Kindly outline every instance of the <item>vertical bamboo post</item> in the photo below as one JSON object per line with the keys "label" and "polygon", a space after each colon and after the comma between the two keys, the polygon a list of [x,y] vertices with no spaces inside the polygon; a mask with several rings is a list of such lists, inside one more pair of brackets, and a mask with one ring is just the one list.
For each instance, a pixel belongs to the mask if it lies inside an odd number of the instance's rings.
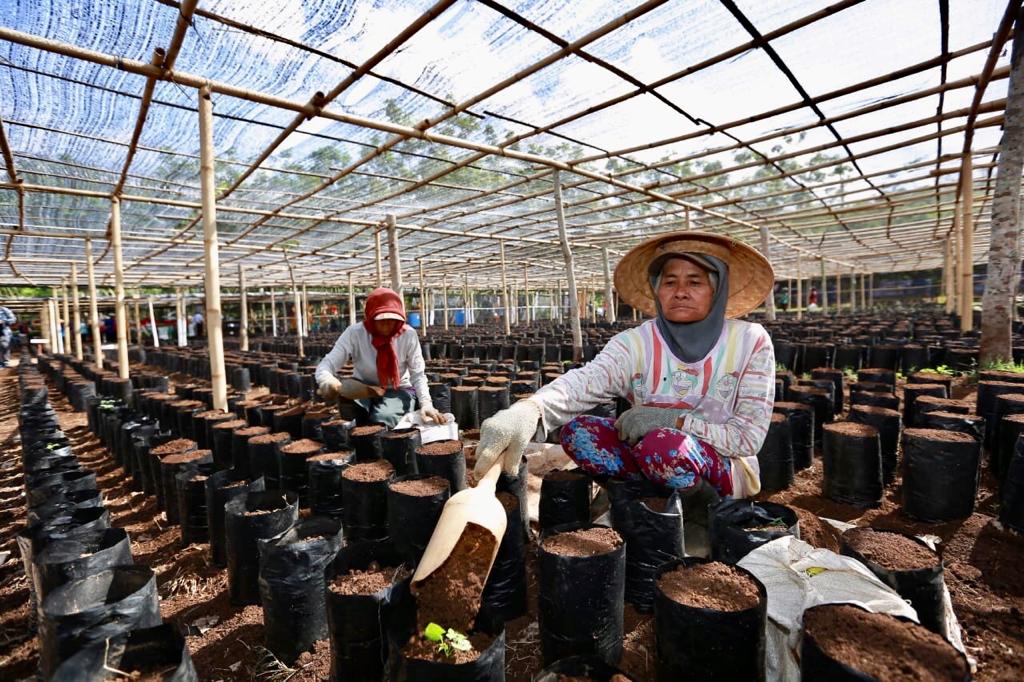
{"label": "vertical bamboo post", "polygon": [[155,316],[153,300],[153,296],[148,296],[147,303],[148,301],[148,311],[150,320],[150,324],[154,348],[159,348],[160,346],[157,321]]}
{"label": "vertical bamboo post", "polygon": [[865,287],[866,273],[862,271],[860,274],[860,301],[861,309],[866,311],[868,308]]}
{"label": "vertical bamboo post", "polygon": [[115,312],[118,362],[118,374],[121,379],[127,379],[129,375],[128,340],[128,328],[124,288],[121,228],[120,200],[117,196],[111,198],[111,221],[110,230],[111,236],[110,245],[114,259],[115,291]]}
{"label": "vertical bamboo post", "polygon": [[524,320],[527,325],[531,324],[533,317],[533,313],[530,296],[529,273],[529,269],[528,264],[524,263],[523,265],[524,279],[523,289],[525,310],[524,311]]}
{"label": "vertical bamboo post", "polygon": [[422,258],[418,262],[419,278],[420,300],[421,334],[426,339],[428,323],[426,298],[427,298],[425,285],[424,268]]}
{"label": "vertical bamboo post", "polygon": [[136,343],[140,348],[143,346],[142,339],[141,302],[141,294],[138,294],[133,297],[133,305],[135,316],[134,320],[136,331]]}
{"label": "vertical bamboo post", "polygon": [[973,175],[972,154],[968,151],[963,158],[960,172],[961,194],[960,208],[961,216],[960,224],[962,237],[961,244],[961,281],[961,331],[971,331],[973,327],[973,305],[974,297],[973,274]]}
{"label": "vertical bamboo post", "polygon": [[381,242],[380,231],[378,228],[374,228],[375,248],[375,263],[376,271],[377,287],[383,287],[382,257],[381,248]]}
{"label": "vertical bamboo post", "polygon": [[[762,254],[771,266],[771,258],[768,226],[763,223],[760,227],[760,250]],[[768,320],[773,321],[776,319],[776,311],[774,297],[774,284],[764,301]]]}
{"label": "vertical bamboo post", "polygon": [[946,299],[945,306],[945,311],[947,315],[953,312],[955,303],[955,279],[953,271],[953,259],[952,240],[946,238],[944,248],[944,268],[943,275],[944,290]]}
{"label": "vertical bamboo post", "polygon": [[851,302],[851,313],[856,312],[857,308],[857,291],[856,282],[857,274],[855,266],[851,266],[851,278],[850,282],[851,290],[851,294],[850,298]]}
{"label": "vertical bamboo post", "polygon": [[277,324],[276,296],[274,290],[271,288],[270,295],[271,328],[272,333],[272,337],[277,337],[278,333]]}
{"label": "vertical bamboo post", "polygon": [[602,256],[604,273],[605,293],[605,320],[611,323],[615,323],[617,316],[613,293],[613,283],[609,256],[607,247],[602,247]]}
{"label": "vertical bamboo post", "polygon": [[301,289],[302,299],[302,314],[301,318],[302,322],[301,328],[303,337],[308,337],[309,331],[310,308],[308,298],[307,284],[304,282]]}
{"label": "vertical bamboo post", "polygon": [[81,328],[81,321],[78,280],[77,273],[77,263],[71,262],[71,288],[73,307],[73,329],[74,351],[75,357],[80,363],[83,359],[83,352]]}
{"label": "vertical bamboo post", "polygon": [[468,275],[464,273],[463,302],[464,324],[467,328],[470,323],[471,307],[470,294],[468,284]]}
{"label": "vertical bamboo post", "polygon": [[52,310],[51,299],[47,298],[42,306],[40,314],[40,333],[45,334],[46,342],[47,343],[43,344],[46,354],[53,354],[55,345],[55,336],[52,321]]}
{"label": "vertical bamboo post", "polygon": [[[304,358],[304,344],[303,335],[301,334],[302,324],[301,297],[300,291],[297,286],[292,276],[292,285],[293,301],[296,329],[298,348],[298,354],[300,358]],[[290,264],[288,269],[291,270]]]}
{"label": "vertical bamboo post", "polygon": [[445,332],[449,330],[449,309],[448,290],[447,273],[443,273],[442,282],[442,294],[443,316],[443,324]]}
{"label": "vertical bamboo post", "polygon": [[214,161],[212,105],[209,86],[200,88],[198,100],[200,139],[200,171],[202,203],[202,218],[204,238],[205,274],[206,326],[214,409],[227,411],[227,386],[224,357],[219,264],[219,249],[216,219],[216,184],[214,172]]}
{"label": "vertical bamboo post", "polygon": [[821,272],[821,294],[820,298],[821,309],[823,314],[827,314],[828,310],[828,303],[827,280],[825,261],[823,256],[819,256]]}
{"label": "vertical bamboo post", "polygon": [[869,307],[873,307],[874,303],[874,296],[873,275],[872,271],[869,275],[868,285],[869,295]]}
{"label": "vertical bamboo post", "polygon": [[572,336],[574,361],[579,362],[582,358],[582,332],[580,322],[580,313],[577,295],[573,255],[568,239],[565,221],[560,178],[560,171],[556,169],[553,174],[555,209],[560,241],[566,269],[570,308],[570,321]]}
{"label": "vertical bamboo post", "polygon": [[841,311],[842,305],[842,292],[841,287],[842,283],[840,266],[837,264],[834,278],[836,290],[835,295],[835,310],[838,315]]}
{"label": "vertical bamboo post", "polygon": [[798,321],[802,320],[804,307],[803,300],[803,294],[802,271],[801,272],[802,260],[801,256],[798,252],[796,259],[796,301],[795,299],[796,316]]}
{"label": "vertical bamboo post", "polygon": [[393,214],[388,214],[386,217],[388,248],[388,255],[391,285],[391,288],[398,293],[399,297],[404,298],[401,265],[399,249],[396,218]]}
{"label": "vertical bamboo post", "polygon": [[243,268],[239,265],[238,270],[240,297],[240,327],[239,331],[240,337],[240,350],[244,352],[249,352],[248,316],[247,293],[245,275]]}
{"label": "vertical bamboo post", "polygon": [[104,365],[102,347],[102,340],[100,332],[99,318],[93,256],[91,239],[86,239],[86,250],[87,272],[88,287],[90,299],[90,325],[94,348],[94,362],[98,370],[102,369]]}
{"label": "vertical bamboo post", "polygon": [[53,340],[53,351],[57,354],[63,354],[64,350],[63,341],[61,331],[60,308],[57,289],[56,287],[51,287],[51,298],[47,300],[50,307],[51,331],[51,337]]}
{"label": "vertical bamboo post", "polygon": [[180,287],[175,287],[176,298],[175,302],[176,308],[176,337],[178,347],[187,347],[187,328],[186,311],[183,293]]}
{"label": "vertical bamboo post", "polygon": [[357,322],[356,300],[353,281],[353,274],[350,270],[348,274],[348,290],[349,326],[354,326]]}
{"label": "vertical bamboo post", "polygon": [[501,276],[501,296],[503,308],[503,319],[504,333],[507,338],[511,332],[510,326],[511,322],[510,319],[509,296],[506,267],[505,246],[504,240],[500,240],[499,245]]}
{"label": "vertical bamboo post", "polygon": [[72,350],[71,328],[68,295],[67,286],[66,281],[62,279],[61,283],[62,313],[63,330],[62,341],[64,352],[70,354]]}

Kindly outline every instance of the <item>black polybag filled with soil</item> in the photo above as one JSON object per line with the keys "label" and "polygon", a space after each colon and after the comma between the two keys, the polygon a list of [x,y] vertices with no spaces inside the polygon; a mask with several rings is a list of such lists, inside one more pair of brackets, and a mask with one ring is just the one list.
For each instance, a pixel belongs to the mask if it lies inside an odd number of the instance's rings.
{"label": "black polybag filled with soil", "polygon": [[181,546],[185,547],[194,543],[199,544],[209,542],[209,521],[206,494],[206,482],[213,467],[212,463],[203,466],[187,468],[176,475],[177,496],[179,513],[179,520],[181,527]]}
{"label": "black polybag filled with soil", "polygon": [[[881,581],[893,589],[903,598],[908,601],[917,613],[921,625],[943,637],[947,636],[946,619],[943,598],[945,590],[942,561],[936,554],[934,565],[911,570],[894,570],[888,569],[865,557],[850,545],[848,531],[841,536],[841,554],[855,558],[867,567]],[[899,534],[932,552],[934,551],[918,538],[904,534]]]}
{"label": "black polybag filled with soil", "polygon": [[52,539],[36,551],[33,561],[32,576],[37,598],[41,603],[52,590],[63,583],[90,575],[98,571],[112,567],[133,564],[130,543],[127,532],[120,528],[103,528]]}
{"label": "black polybag filled with soil", "polygon": [[259,603],[259,557],[258,540],[271,538],[285,531],[294,525],[298,517],[298,507],[297,496],[292,492],[269,491],[257,492],[234,498],[225,504],[225,530],[229,593],[231,604],[244,605]]}
{"label": "black polybag filled with soil", "polygon": [[149,675],[160,675],[161,682],[200,682],[182,635],[173,624],[166,623],[151,627],[139,628],[111,637],[107,640],[88,645],[63,662],[56,671],[51,682],[80,682],[84,679],[94,682],[113,682],[126,679],[122,673],[137,674],[143,680]]}
{"label": "black polybag filled with soil", "polygon": [[624,542],[608,552],[591,556],[567,556],[546,551],[543,540],[537,550],[539,594],[539,617],[541,648],[544,662],[549,663],[571,655],[594,655],[610,663],[617,662],[622,653],[623,619],[626,567],[626,547]]}
{"label": "black polybag filled with soil", "polygon": [[224,470],[212,474],[205,482],[205,490],[208,536],[210,547],[211,561],[214,566],[222,568],[226,566],[225,505],[230,500],[242,495],[264,491],[264,480],[260,478],[250,482],[243,473],[232,470]]}
{"label": "black polybag filled with soil", "polygon": [[653,580],[655,572],[661,564],[684,556],[684,528],[681,502],[677,491],[666,497],[668,490],[659,487],[647,480],[631,481],[612,480],[605,482],[611,504],[610,513],[612,527],[617,531],[626,543],[625,599],[642,612],[649,612],[653,606],[655,588]]}
{"label": "black polybag filled with soil", "polygon": [[1018,440],[1008,467],[1006,477],[1001,491],[1002,495],[999,516],[999,521],[1006,527],[1019,533],[1024,532],[1024,441]]}
{"label": "black polybag filled with soil", "polygon": [[161,621],[155,574],[148,566],[119,566],[93,573],[55,588],[43,601],[40,634],[40,668],[46,679],[52,675],[60,663],[90,642],[102,641],[109,637],[135,628],[159,625]]}
{"label": "black polybag filled with soil", "polygon": [[330,587],[327,591],[327,608],[332,657],[331,665],[332,679],[342,682],[378,682],[382,677],[391,646],[388,635],[392,632],[409,632],[414,627],[414,612],[410,589],[412,570],[411,565],[406,565],[394,545],[388,539],[354,543],[343,548],[328,569],[327,577],[330,582],[352,570],[366,571],[373,565],[394,570],[393,577],[388,587],[372,595],[354,594],[340,594]]}
{"label": "black polybag filled with soil", "polygon": [[343,507],[342,476],[344,470],[354,462],[354,452],[335,452],[332,456],[318,455],[306,461],[309,481],[309,496],[310,508],[314,514],[319,515],[341,518]]}
{"label": "black polybag filled with soil", "polygon": [[391,430],[381,436],[381,455],[390,462],[395,469],[396,475],[400,476],[418,473],[415,451],[421,444],[418,428]]}
{"label": "black polybag filled with soil", "polygon": [[771,417],[770,424],[766,437],[757,455],[760,471],[761,490],[766,493],[784,490],[793,482],[795,472],[793,447],[789,422],[785,414],[773,413]]}
{"label": "black polybag filled with soil", "polygon": [[341,521],[324,517],[311,517],[290,529],[279,537],[268,541],[260,541],[260,565],[259,586],[264,615],[264,635],[267,648],[281,661],[291,664],[302,652],[311,650],[316,641],[328,638],[325,569],[335,558],[342,545]]}
{"label": "black polybag filled with soil", "polygon": [[903,470],[902,503],[904,512],[912,518],[928,522],[942,522],[969,517],[973,513],[980,472],[980,444],[967,434],[921,429],[906,429],[903,435]]}
{"label": "black polybag filled with soil", "polygon": [[[756,584],[759,598],[756,606],[738,611],[729,611],[698,607],[681,604],[667,596],[661,589],[657,590],[655,603],[656,663],[659,682],[688,679],[708,679],[741,682],[763,681],[765,677],[765,635],[767,596],[765,588],[751,573],[735,565],[734,570],[744,573]],[[665,564],[658,569],[655,579],[682,566],[688,567],[708,562],[708,559],[690,557]]]}
{"label": "black polybag filled with soil", "polygon": [[361,481],[342,475],[342,497],[344,501],[342,512],[344,535],[347,542],[382,539],[388,536],[387,495],[387,486],[391,478],[374,481]]}
{"label": "black polybag filled with soil", "polygon": [[436,478],[425,474],[415,474],[399,477],[388,483],[387,494],[388,534],[404,561],[414,564],[418,563],[430,539],[445,504],[450,497],[450,486],[446,480],[443,489],[431,495],[411,495],[400,493],[394,489],[394,485],[408,481],[413,481]]}
{"label": "black polybag filled with soil", "polygon": [[[455,440],[453,441],[440,441],[428,443],[417,450],[416,455],[418,472],[424,474],[437,475],[447,479],[451,486],[452,495],[467,487],[466,478],[467,465],[461,441]],[[423,454],[424,447],[433,450],[446,448],[446,452],[442,454]]]}
{"label": "black polybag filled with soil", "polygon": [[530,541],[530,525],[528,509],[527,484],[529,474],[527,458],[524,456],[520,461],[516,475],[510,475],[503,470],[499,476],[495,488],[496,492],[507,492],[516,497],[519,503],[520,526],[524,540]]}
{"label": "black polybag filled with soil", "polygon": [[879,431],[873,426],[851,422],[842,422],[825,427],[822,453],[823,465],[822,489],[824,496],[837,502],[863,507],[877,507],[881,502],[884,490],[884,478]]}
{"label": "black polybag filled with soil", "polygon": [[622,671],[598,658],[590,656],[572,656],[555,662],[543,669],[532,678],[532,682],[560,682],[567,678],[592,680],[596,682],[610,682],[614,676],[614,682],[633,682],[632,678],[625,675]]}
{"label": "black polybag filled with soil", "polygon": [[799,537],[797,514],[791,509],[779,504],[726,498],[709,509],[708,529],[711,559],[729,564],[735,564],[752,550],[775,539],[789,535]]}
{"label": "black polybag filled with soil", "polygon": [[581,527],[590,523],[591,486],[591,478],[579,469],[551,471],[543,477],[541,487],[539,505],[539,525],[541,532],[557,527],[565,528]]}
{"label": "black polybag filled with soil", "polygon": [[391,679],[400,682],[503,682],[505,678],[506,636],[503,623],[499,617],[482,610],[476,619],[474,633],[485,633],[491,637],[490,643],[475,660],[459,664],[435,660],[426,660],[406,656],[402,651],[402,646],[408,641],[412,633],[391,636],[391,641],[393,654],[389,662],[389,668],[392,674]]}
{"label": "black polybag filled with soil", "polygon": [[506,511],[507,525],[482,595],[481,602],[484,607],[505,620],[512,620],[526,613],[527,606],[526,555],[526,535],[523,529],[518,498],[507,491],[498,494]]}

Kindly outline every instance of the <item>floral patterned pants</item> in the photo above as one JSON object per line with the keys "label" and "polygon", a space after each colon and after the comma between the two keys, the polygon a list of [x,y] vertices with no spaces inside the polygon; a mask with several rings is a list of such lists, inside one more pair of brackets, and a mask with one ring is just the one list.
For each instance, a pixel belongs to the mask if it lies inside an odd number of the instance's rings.
{"label": "floral patterned pants", "polygon": [[620,479],[636,479],[644,477],[664,487],[686,491],[698,484],[698,478],[704,478],[723,496],[732,494],[731,467],[728,458],[722,457],[711,446],[680,430],[668,428],[659,428],[651,431],[634,446],[621,440],[615,427],[615,419],[584,415],[580,415],[561,427],[561,443],[566,453],[586,472],[595,475],[607,475]]}

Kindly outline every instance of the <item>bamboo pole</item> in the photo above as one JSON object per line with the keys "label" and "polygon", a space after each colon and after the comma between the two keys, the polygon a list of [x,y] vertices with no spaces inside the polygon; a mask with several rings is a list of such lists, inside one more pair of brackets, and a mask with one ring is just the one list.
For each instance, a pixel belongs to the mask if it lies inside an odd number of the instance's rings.
{"label": "bamboo pole", "polygon": [[244,352],[249,351],[248,316],[247,293],[245,273],[241,265],[239,265],[238,269],[240,296],[240,327],[239,331],[240,337],[240,350]]}
{"label": "bamboo pole", "polygon": [[377,287],[383,287],[382,257],[380,232],[379,228],[374,228],[375,252],[375,263]]}
{"label": "bamboo pole", "polygon": [[874,307],[874,296],[873,277],[873,273],[869,273],[869,307]]}
{"label": "bamboo pole", "polygon": [[159,348],[160,344],[157,320],[155,316],[153,298],[152,296],[148,296],[147,300],[148,304],[148,311],[150,320],[150,324],[154,348]]}
{"label": "bamboo pole", "polygon": [[142,339],[142,325],[140,308],[141,304],[140,298],[137,294],[133,299],[135,317],[134,321],[136,330],[136,343],[140,348],[143,346]]}
{"label": "bamboo pole", "polygon": [[310,310],[308,297],[307,284],[303,282],[301,291],[302,295],[302,325],[301,325],[303,337],[308,337],[309,333],[309,328]]}
{"label": "bamboo pole", "polygon": [[442,295],[443,317],[443,326],[446,333],[449,329],[449,309],[447,273],[443,273],[442,278]]}
{"label": "bamboo pole", "polygon": [[206,314],[205,318],[213,395],[213,409],[227,411],[227,384],[225,371],[220,286],[218,234],[216,220],[216,182],[214,172],[214,160],[212,105],[209,86],[203,86],[198,93],[201,165],[200,170],[203,209],[202,216],[204,242]]}
{"label": "bamboo pole", "polygon": [[582,332],[580,322],[580,313],[575,279],[573,254],[568,239],[565,221],[560,175],[560,171],[555,170],[553,174],[554,196],[557,223],[567,278],[567,286],[569,291],[570,315],[574,361],[579,362],[582,358]]}
{"label": "bamboo pole", "polygon": [[399,297],[404,299],[403,285],[397,229],[397,222],[394,214],[388,214],[386,217],[388,248],[388,255],[390,274],[391,288],[398,293]]}
{"label": "bamboo pole", "polygon": [[51,320],[52,336],[54,340],[54,347],[56,354],[63,354],[64,350],[63,341],[61,330],[59,295],[56,287],[51,287],[51,297],[49,300]]}
{"label": "bamboo pole", "polygon": [[110,239],[110,248],[113,252],[114,262],[115,288],[115,318],[117,342],[118,368],[118,374],[121,379],[129,379],[128,334],[128,328],[124,287],[123,256],[121,238],[121,220],[120,201],[119,197],[112,197],[111,202]]}
{"label": "bamboo pole", "polygon": [[349,270],[348,277],[348,288],[349,326],[354,326],[357,322],[356,300],[353,281],[353,273]]}
{"label": "bamboo pole", "polygon": [[851,291],[851,313],[857,312],[857,287],[856,283],[857,273],[855,267],[851,272],[851,279],[850,283]]}
{"label": "bamboo pole", "polygon": [[961,331],[971,331],[973,327],[973,308],[974,296],[973,275],[974,271],[973,262],[973,170],[971,162],[972,155],[968,151],[963,157],[961,169],[961,230],[961,297],[960,301]]}
{"label": "bamboo pole", "polygon": [[468,327],[470,323],[470,319],[471,303],[468,282],[468,275],[464,273],[463,278],[463,300],[464,322],[464,326]]}
{"label": "bamboo pole", "polygon": [[424,269],[422,260],[418,261],[419,271],[420,305],[421,331],[423,337],[427,338],[427,330],[429,321],[427,316],[428,314],[427,310],[428,308],[426,300],[427,296],[425,285]]}
{"label": "bamboo pole", "polygon": [[865,285],[866,273],[862,271],[860,274],[860,305],[861,309],[866,311],[868,309],[865,289]]}
{"label": "bamboo pole", "polygon": [[71,327],[68,296],[66,281],[62,279],[61,287],[62,305],[62,321],[64,325],[63,330],[63,352],[70,354],[72,350]]}
{"label": "bamboo pole", "polygon": [[824,257],[819,256],[821,275],[821,309],[823,314],[827,314],[828,310],[827,278],[825,261]]}
{"label": "bamboo pole", "polygon": [[77,263],[71,263],[71,288],[73,307],[73,326],[74,352],[76,360],[80,362],[84,359],[83,351],[81,328],[80,299],[80,294],[78,285],[77,268]]}
{"label": "bamboo pole", "polygon": [[606,302],[605,309],[605,320],[615,324],[617,316],[617,311],[615,305],[613,291],[613,283],[607,246],[601,248],[604,274],[605,292],[605,298]]}
{"label": "bamboo pole", "polygon": [[187,310],[184,295],[181,288],[176,288],[177,322],[177,341],[179,347],[187,347],[188,343],[188,327]]}
{"label": "bamboo pole", "polygon": [[524,312],[524,320],[527,325],[531,324],[533,317],[533,313],[530,296],[529,275],[529,267],[525,262],[523,266],[524,278],[524,282],[523,286],[525,311]]}
{"label": "bamboo pole", "polygon": [[[759,229],[760,241],[760,251],[771,266],[771,257],[769,231],[767,225],[762,223]],[[773,322],[776,318],[776,313],[774,297],[774,285],[764,301],[766,309],[767,319]]]}
{"label": "bamboo pole", "polygon": [[86,239],[86,246],[87,276],[90,301],[90,328],[91,328],[95,355],[94,362],[98,370],[102,369],[104,364],[103,360],[102,345],[102,340],[100,332],[99,319],[92,247],[92,243],[91,239]]}
{"label": "bamboo pole", "polygon": [[506,337],[510,335],[511,331],[510,325],[511,323],[510,319],[509,296],[504,242],[499,242],[500,263],[501,285],[501,296],[503,308],[503,319],[504,333]]}
{"label": "bamboo pole", "polygon": [[835,310],[837,314],[841,312],[842,305],[841,272],[837,266],[834,278],[836,291],[835,294]]}
{"label": "bamboo pole", "polygon": [[796,298],[795,302],[796,312],[796,317],[798,321],[802,320],[804,307],[803,302],[803,289],[801,268],[802,262],[801,254],[798,253],[796,257]]}
{"label": "bamboo pole", "polygon": [[52,323],[51,306],[51,302],[48,298],[41,307],[40,314],[40,333],[45,334],[46,342],[43,346],[46,354],[53,354],[54,340],[54,331]]}
{"label": "bamboo pole", "polygon": [[270,295],[271,328],[272,333],[272,337],[277,337],[278,333],[277,322],[277,310],[276,306],[275,293],[271,288]]}

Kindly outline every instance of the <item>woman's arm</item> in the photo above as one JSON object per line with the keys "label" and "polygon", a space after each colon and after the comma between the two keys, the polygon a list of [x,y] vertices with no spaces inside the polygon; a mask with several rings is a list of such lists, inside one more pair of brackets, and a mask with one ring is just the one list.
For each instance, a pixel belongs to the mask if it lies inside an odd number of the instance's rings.
{"label": "woman's arm", "polygon": [[736,405],[731,417],[722,424],[711,423],[691,413],[684,414],[680,420],[680,428],[712,446],[719,454],[730,457],[743,457],[756,456],[766,437],[770,422],[775,389],[775,367],[773,346],[767,332],[762,329],[753,351],[739,379]]}
{"label": "woman's arm", "polygon": [[326,381],[336,375],[348,362],[352,356],[352,348],[354,340],[353,327],[349,326],[339,337],[331,351],[321,360],[315,371],[315,380],[318,385],[322,385]]}

